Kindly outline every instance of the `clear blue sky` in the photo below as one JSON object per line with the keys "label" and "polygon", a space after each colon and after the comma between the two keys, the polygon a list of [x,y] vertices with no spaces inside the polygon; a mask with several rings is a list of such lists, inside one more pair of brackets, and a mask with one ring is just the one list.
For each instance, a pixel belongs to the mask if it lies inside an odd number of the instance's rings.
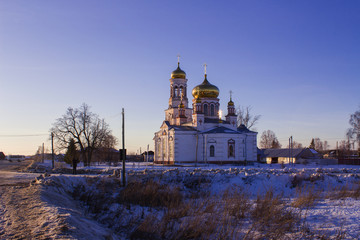
{"label": "clear blue sky", "polygon": [[121,107],[126,109],[126,145],[130,152],[149,145],[153,149],[152,138],[164,119],[164,110],[168,107],[170,73],[176,68],[177,54],[181,54],[181,68],[186,71],[188,79],[188,92],[203,80],[203,63],[208,63],[208,80],[219,88],[221,108],[225,114],[230,89],[233,91],[233,100],[237,106],[252,106],[252,113],[263,115],[256,127],[260,135],[265,130],[273,130],[282,144],[286,146],[289,136],[293,135],[295,141],[308,145],[313,137],[329,141],[334,148],[336,141],[344,139],[349,117],[360,106],[360,1],[351,0],[345,1],[302,1],[136,1],[98,1],[80,0],[74,1],[0,0],[0,150],[8,154],[33,154],[43,142],[49,148],[48,134],[53,122],[65,113],[68,107],[77,107],[84,103],[107,121],[117,137],[121,140]]}

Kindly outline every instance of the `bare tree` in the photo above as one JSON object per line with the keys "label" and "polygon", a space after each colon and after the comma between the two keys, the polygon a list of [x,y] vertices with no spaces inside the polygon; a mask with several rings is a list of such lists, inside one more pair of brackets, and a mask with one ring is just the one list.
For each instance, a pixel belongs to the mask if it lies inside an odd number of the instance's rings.
{"label": "bare tree", "polygon": [[309,148],[311,148],[319,152],[327,151],[329,149],[329,145],[327,141],[326,140],[322,141],[321,142],[320,138],[313,138],[309,146]]}
{"label": "bare tree", "polygon": [[329,145],[327,141],[325,140],[326,141],[321,141],[320,138],[313,138],[311,141],[310,147],[311,145],[312,147],[312,148],[319,152],[321,152],[325,151],[329,149]]}
{"label": "bare tree", "polygon": [[[295,148],[293,149],[298,148],[303,148],[303,145],[301,143],[294,141],[292,143],[292,148]],[[287,148],[289,148],[289,145],[287,145]]]}
{"label": "bare tree", "polygon": [[261,116],[262,115],[253,115],[250,113],[252,108],[251,106],[243,107],[239,106],[237,109],[237,126],[240,126],[241,124],[245,125],[248,129],[250,129],[257,123]]}
{"label": "bare tree", "polygon": [[104,119],[100,119],[98,115],[90,112],[88,105],[84,103],[80,108],[73,108],[69,107],[64,115],[60,118],[58,118],[51,129],[54,134],[54,138],[57,146],[60,150],[66,149],[69,144],[70,139],[73,138],[81,153],[85,166],[89,166],[92,158],[93,152],[96,149],[102,147],[109,142],[109,139],[115,139],[108,125]]}
{"label": "bare tree", "polygon": [[338,145],[338,155],[341,157],[348,155],[351,155],[351,142],[350,144],[349,140],[341,140]]}
{"label": "bare tree", "polygon": [[260,141],[260,148],[281,148],[281,145],[278,140],[274,132],[270,130],[267,130],[262,133]]}
{"label": "bare tree", "polygon": [[356,113],[350,115],[349,123],[351,126],[352,127],[347,130],[347,136],[351,139],[358,143],[358,153],[360,156],[360,108],[359,110],[355,112]]}

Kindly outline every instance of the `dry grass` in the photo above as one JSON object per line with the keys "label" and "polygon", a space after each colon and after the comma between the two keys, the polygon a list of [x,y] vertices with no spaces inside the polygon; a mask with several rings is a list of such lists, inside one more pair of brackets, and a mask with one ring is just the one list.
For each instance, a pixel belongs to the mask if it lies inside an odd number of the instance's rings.
{"label": "dry grass", "polygon": [[357,183],[351,186],[348,185],[337,187],[332,190],[328,192],[326,198],[334,200],[336,200],[348,198],[352,198],[359,199],[360,197],[360,182]]}
{"label": "dry grass", "polygon": [[170,185],[162,185],[158,182],[155,182],[151,180],[145,183],[136,181],[128,183],[128,184],[120,193],[118,200],[121,203],[127,203],[150,207],[179,206],[183,199],[183,196],[179,188],[173,187],[168,186]]}
{"label": "dry grass", "polygon": [[251,207],[251,203],[249,198],[249,194],[243,190],[244,189],[238,186],[237,186],[226,189],[222,197],[222,201],[224,205],[224,212],[229,215],[235,217],[236,221],[237,220],[245,218],[249,211]]}
{"label": "dry grass", "polygon": [[[88,206],[89,211],[98,216],[107,211],[106,207],[112,204],[120,204],[118,210],[101,221],[116,231],[124,231],[129,239],[244,239],[291,239],[293,235],[306,239],[316,238],[321,239],[329,239],[325,234],[318,233],[305,225],[306,216],[301,215],[301,211],[313,207],[319,199],[325,198],[340,199],[347,197],[360,198],[360,183],[351,188],[345,187],[336,189],[333,193],[326,196],[321,192],[312,187],[296,187],[296,196],[291,203],[270,189],[263,195],[259,195],[254,199],[250,198],[248,193],[238,186],[233,186],[222,193],[214,196],[208,194],[195,196],[191,194],[185,195],[181,188],[175,187],[150,180],[142,181],[138,180],[129,182],[125,188],[121,188],[118,180],[95,178],[90,178],[88,184],[91,188],[79,185],[74,198],[81,200]],[[194,178],[186,183],[196,189],[201,189],[201,185],[208,182]],[[344,239],[345,233],[340,230],[335,239]]]}
{"label": "dry grass", "polygon": [[309,208],[314,206],[316,201],[316,200],[320,199],[321,193],[321,192],[315,190],[314,187],[309,187],[306,186],[302,187],[297,187],[296,190],[296,197],[291,204],[291,206],[302,209],[309,209]]}
{"label": "dry grass", "polygon": [[284,236],[288,233],[293,231],[300,219],[298,215],[294,212],[281,200],[281,196],[274,194],[273,190],[268,190],[264,196],[258,196],[255,202],[255,205],[251,211],[252,225],[248,231],[245,237],[247,239],[279,239]]}

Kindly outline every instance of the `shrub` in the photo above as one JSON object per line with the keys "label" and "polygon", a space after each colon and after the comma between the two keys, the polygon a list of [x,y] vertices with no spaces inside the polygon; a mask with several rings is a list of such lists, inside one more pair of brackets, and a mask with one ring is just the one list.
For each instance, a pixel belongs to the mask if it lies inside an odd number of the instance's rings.
{"label": "shrub", "polygon": [[315,201],[319,199],[321,194],[320,192],[315,191],[314,187],[309,187],[305,186],[303,187],[297,187],[296,190],[296,197],[291,204],[291,206],[302,209],[304,208],[308,209],[313,206],[314,206],[315,202]]}
{"label": "shrub", "polygon": [[251,206],[250,200],[247,193],[241,188],[237,186],[233,187],[231,187],[225,190],[225,191],[222,197],[222,201],[224,205],[224,211],[229,215],[235,217],[235,219],[239,220],[240,219],[245,218],[246,214],[248,213]]}
{"label": "shrub", "polygon": [[253,238],[255,237],[251,235],[259,235],[255,238],[265,239],[278,239],[283,236],[287,233],[292,231],[296,223],[299,222],[299,217],[283,203],[280,195],[275,196],[272,190],[268,190],[264,196],[258,196],[255,202],[255,205],[251,212],[252,219],[253,221],[252,226],[248,232],[245,238]]}
{"label": "shrub", "polygon": [[162,185],[158,182],[150,180],[144,183],[137,181],[129,182],[127,186],[120,192],[118,201],[122,202],[144,206],[153,207],[168,207],[173,205],[178,206],[181,202],[183,198],[182,194],[179,188],[175,187],[171,187],[168,185]]}

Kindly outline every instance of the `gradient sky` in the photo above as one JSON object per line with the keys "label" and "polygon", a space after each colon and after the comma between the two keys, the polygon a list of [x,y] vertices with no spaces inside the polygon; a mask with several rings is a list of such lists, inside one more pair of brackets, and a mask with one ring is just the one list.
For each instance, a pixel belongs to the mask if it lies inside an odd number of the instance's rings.
{"label": "gradient sky", "polygon": [[181,55],[181,68],[186,71],[188,80],[188,96],[193,87],[201,83],[203,79],[203,63],[207,63],[208,80],[219,88],[221,108],[225,114],[230,89],[236,106],[252,106],[252,113],[262,115],[256,127],[259,137],[264,130],[273,130],[284,147],[292,134],[295,141],[308,145],[313,137],[329,141],[332,147],[345,137],[349,116],[360,107],[360,1],[303,0],[293,1],[137,1],[41,0],[0,0],[0,150],[8,154],[34,154],[43,141],[46,147],[50,149],[49,130],[56,119],[62,116],[68,107],[78,107],[83,103],[90,105],[92,111],[107,121],[116,137],[121,140],[121,108],[125,107],[126,121],[126,147],[133,152],[140,148],[144,149],[148,143],[153,150],[153,137],[164,119],[164,110],[168,107],[170,73],[177,67],[177,54]]}

